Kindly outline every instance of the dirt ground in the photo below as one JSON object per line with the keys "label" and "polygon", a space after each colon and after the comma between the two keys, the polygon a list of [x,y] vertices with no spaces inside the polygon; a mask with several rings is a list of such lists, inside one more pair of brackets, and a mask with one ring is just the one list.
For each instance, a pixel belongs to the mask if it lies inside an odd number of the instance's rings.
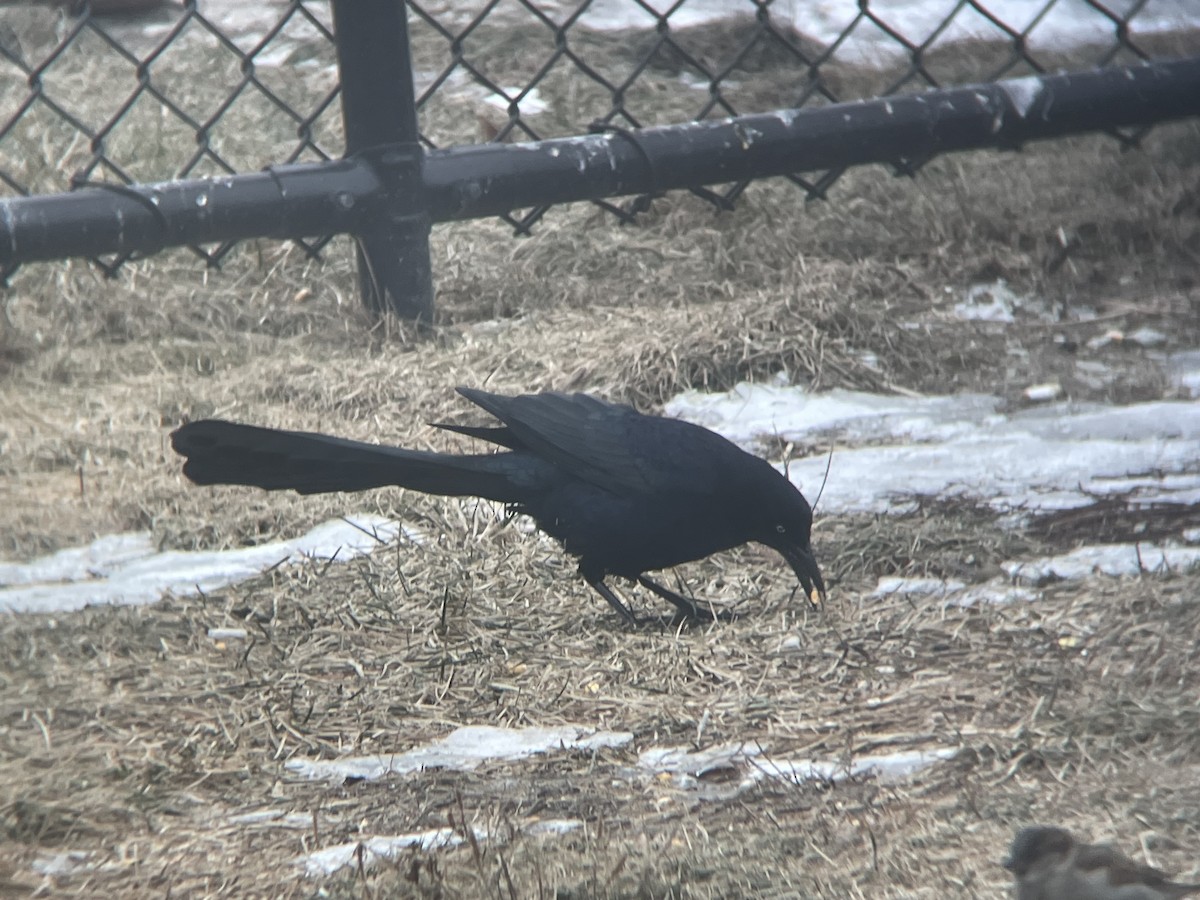
{"label": "dirt ground", "polygon": [[[970,505],[924,504],[902,516],[818,517],[813,546],[832,586],[828,607],[815,613],[791,598],[793,576],[770,552],[744,547],[677,572],[699,598],[740,602],[736,621],[701,627],[628,629],[576,578],[569,558],[495,509],[397,491],[309,498],[186,484],[166,437],[181,420],[211,415],[422,447],[466,446],[425,423],[467,420],[455,384],[505,391],[587,390],[652,411],[684,387],[724,388],[784,371],[800,385],[927,393],[990,391],[1019,407],[1025,386],[1058,380],[1068,398],[1121,402],[1176,396],[1155,354],[1200,347],[1200,126],[1193,122],[1156,127],[1132,153],[1107,136],[935,160],[914,181],[874,168],[847,173],[825,204],[807,204],[791,183],[756,184],[734,212],[719,214],[691,195],[668,195],[627,228],[586,204],[556,210],[525,240],[493,221],[434,229],[439,327],[424,336],[359,310],[349,242],[339,238],[316,263],[292,246],[250,241],[212,272],[181,251],[130,264],[109,281],[81,262],[21,269],[4,297],[0,329],[0,559],[27,559],[118,531],[149,530],[162,548],[233,548],[293,536],[330,517],[370,511],[417,523],[435,540],[402,543],[353,562],[288,566],[204,597],[167,597],[152,606],[0,618],[0,896],[1002,898],[1009,888],[1000,860],[1016,827],[1032,822],[1059,823],[1200,881],[1200,574],[1172,573],[1049,584],[1040,602],[954,608],[935,598],[870,598],[879,575],[932,575],[979,583],[999,574],[1000,561],[1180,529],[1143,510],[1007,530]],[[304,780],[283,767],[288,760],[404,751],[464,725],[576,725],[632,732],[629,746],[344,784]],[[715,773],[709,799],[634,768],[646,746],[714,747],[731,741],[783,756],[843,760],[901,750],[956,748],[956,756],[898,782],[867,775],[830,782],[771,779],[727,792]],[[325,879],[308,879],[296,859],[315,849],[383,834],[483,826],[494,839],[353,866]],[[958,320],[949,312],[970,284],[1001,280],[1057,312],[1001,327]],[[1125,341],[1090,350],[1088,339],[1145,325],[1167,336],[1153,352]],[[584,828],[559,837],[528,834],[531,822],[581,818]],[[248,641],[210,639],[209,628],[247,628]],[[652,598],[628,592],[640,611],[657,610]],[[40,874],[52,858],[67,870]]]}

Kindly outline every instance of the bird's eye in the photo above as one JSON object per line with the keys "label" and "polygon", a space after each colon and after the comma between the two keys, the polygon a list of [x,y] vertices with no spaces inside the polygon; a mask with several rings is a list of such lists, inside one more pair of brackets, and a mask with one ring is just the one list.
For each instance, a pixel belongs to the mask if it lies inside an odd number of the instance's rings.
{"label": "bird's eye", "polygon": [[782,534],[786,533],[786,529],[785,526],[780,524],[781,525],[776,525],[775,529],[777,533]]}

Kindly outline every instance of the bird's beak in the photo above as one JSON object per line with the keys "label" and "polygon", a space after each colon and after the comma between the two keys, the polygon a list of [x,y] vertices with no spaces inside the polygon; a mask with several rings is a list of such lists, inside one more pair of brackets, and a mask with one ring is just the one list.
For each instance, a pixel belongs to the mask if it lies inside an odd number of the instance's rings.
{"label": "bird's beak", "polygon": [[826,600],[826,588],[819,568],[809,549],[790,546],[785,548],[780,548],[780,552],[791,566],[805,592],[807,599],[815,606],[821,606]]}

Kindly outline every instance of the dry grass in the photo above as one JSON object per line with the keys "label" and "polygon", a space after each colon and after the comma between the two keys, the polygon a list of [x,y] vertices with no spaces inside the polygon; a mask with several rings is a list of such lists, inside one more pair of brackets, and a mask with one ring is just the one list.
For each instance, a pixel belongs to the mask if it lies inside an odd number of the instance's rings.
{"label": "dry grass", "polygon": [[[1195,793],[1185,772],[1196,760],[1194,636],[1198,623],[1194,578],[1064,587],[1039,605],[946,611],[933,602],[863,601],[848,590],[825,616],[798,622],[780,586],[767,590],[744,619],[707,630],[626,632],[580,587],[571,587],[553,553],[519,554],[518,538],[484,540],[458,531],[442,545],[326,569],[288,569],[201,601],[169,600],[150,609],[96,609],[47,621],[13,616],[0,633],[6,667],[3,784],[21,787],[0,806],[9,862],[28,885],[28,866],[37,853],[84,849],[95,871],[60,882],[59,891],[305,896],[312,888],[294,880],[293,858],[313,847],[465,821],[514,838],[479,849],[406,855],[398,864],[332,880],[345,895],[507,895],[533,896],[541,884],[568,896],[912,896],[998,896],[1002,872],[992,865],[1013,825],[1030,819],[1061,821],[1092,832],[1143,829],[1195,846]],[[561,754],[527,764],[335,786],[298,780],[280,768],[286,758],[395,752],[440,735],[452,724],[548,725],[580,721],[634,732],[636,745],[679,744],[746,741],[796,755],[832,758],[934,745],[964,747],[963,756],[900,786],[863,779],[836,786],[769,781],[727,800],[704,803],[658,779],[629,773],[633,751]],[[526,821],[578,816],[588,821],[585,833],[553,840],[518,836]],[[248,626],[253,640],[225,646],[205,638],[208,627]],[[756,587],[743,563],[726,588],[742,596]],[[237,825],[233,816],[269,810],[281,821]],[[1187,867],[1187,855],[1165,848],[1166,860]],[[312,821],[301,827],[281,817],[298,812]]]}
{"label": "dry grass", "polygon": [[[878,575],[941,575],[976,583],[997,575],[999,561],[1131,533],[1174,534],[1187,523],[1108,509],[1013,533],[978,509],[927,504],[908,516],[819,520],[816,550],[836,589],[819,616],[791,601],[791,576],[772,555],[748,547],[681,571],[698,598],[736,605],[740,618],[711,628],[626,630],[579,581],[557,548],[483,507],[397,492],[307,498],[185,485],[165,436],[182,418],[210,414],[422,446],[455,447],[457,440],[424,424],[467,416],[451,387],[468,383],[502,391],[589,389],[651,409],[678,389],[788,374],[801,384],[906,391],[989,390],[1018,405],[1024,386],[1057,378],[1075,399],[1130,400],[1168,391],[1152,353],[1130,346],[1089,352],[1085,340],[1111,328],[1158,327],[1174,349],[1198,346],[1199,130],[1193,122],[1154,130],[1141,153],[1122,153],[1111,139],[1067,140],[1016,155],[979,154],[934,162],[913,182],[873,169],[850,172],[825,205],[804,205],[790,184],[757,184],[737,211],[719,216],[688,195],[660,199],[635,227],[618,228],[587,206],[556,210],[532,238],[517,241],[495,222],[438,227],[434,237],[441,323],[433,336],[413,336],[396,322],[372,323],[358,311],[347,243],[336,242],[321,266],[291,247],[248,242],[217,272],[203,272],[188,253],[163,254],[105,281],[81,263],[19,271],[0,316],[0,557],[25,558],[117,530],[150,529],[163,547],[234,547],[292,535],[332,515],[371,510],[421,523],[437,539],[344,564],[288,567],[203,598],[167,598],[154,606],[0,618],[0,895],[240,896],[589,897],[1001,897],[1006,885],[996,861],[1017,824],[1048,820],[1145,850],[1157,865],[1195,872],[1200,844],[1196,574],[1053,585],[1038,604],[956,609],[928,599],[868,599]],[[638,749],[663,744],[715,745],[756,741],[780,756],[832,758],[934,746],[962,747],[958,757],[897,785],[859,778],[835,785],[771,780],[708,802],[632,770]],[[285,760],[405,750],[464,724],[562,724],[630,730],[632,747],[336,786],[295,779]],[[468,823],[502,836],[488,845],[425,853],[315,883],[300,879],[295,857],[342,840]],[[1065,312],[1061,324],[1030,317],[1005,328],[961,323],[947,314],[968,284],[999,278]],[[526,822],[581,817],[585,830],[549,840],[520,833]],[[83,853],[76,875],[43,879],[30,868],[38,857]],[[247,642],[210,641],[209,627],[246,627]],[[1101,319],[1081,324],[1067,313],[1086,304]],[[1054,345],[1059,331],[1081,345],[1073,355]]]}

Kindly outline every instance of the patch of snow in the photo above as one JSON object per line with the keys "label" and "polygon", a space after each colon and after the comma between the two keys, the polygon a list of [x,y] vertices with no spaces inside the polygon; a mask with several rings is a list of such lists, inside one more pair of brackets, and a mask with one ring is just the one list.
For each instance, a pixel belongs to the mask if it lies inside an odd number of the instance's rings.
{"label": "patch of snow", "polygon": [[[427,852],[458,847],[466,841],[460,831],[451,827],[389,836],[376,836],[359,841],[343,843],[304,855],[295,860],[296,864],[303,867],[308,878],[330,875],[348,866],[357,866],[360,852],[364,868],[369,868],[381,859],[393,859],[404,850],[414,848]],[[522,833],[532,836],[560,836],[582,828],[584,823],[577,819],[546,819],[529,822],[521,829]],[[472,827],[472,836],[480,845],[492,838],[486,828]]]}
{"label": "patch of snow", "polygon": [[1015,321],[1015,311],[1028,305],[1029,301],[1013,292],[1004,281],[1000,280],[992,283],[976,284],[969,287],[964,300],[954,306],[954,312],[957,317],[964,320],[1003,323],[1011,323]]}
{"label": "patch of snow", "polygon": [[[1082,0],[1062,0],[1046,9],[1045,0],[996,0],[987,4],[988,11],[1017,32],[1028,33],[1026,40],[1037,50],[1069,48],[1096,41],[1110,41],[1116,36],[1113,22]],[[981,15],[964,14],[956,0],[871,0],[870,13],[916,46],[936,36],[937,45],[970,38],[1007,36]],[[775,4],[770,11],[776,27],[789,25],[825,45],[833,43],[860,15],[857,0],[824,0],[818,3]],[[592,0],[580,22],[596,30],[653,29],[657,19],[650,9],[664,14],[676,4],[670,0],[647,0],[644,6],[633,0]],[[851,38],[838,49],[837,58],[847,62],[884,62],[907,51],[895,38],[868,20],[860,19]],[[1176,29],[1195,24],[1200,17],[1200,4],[1193,0],[1150,0],[1133,18],[1133,30],[1138,34]],[[676,29],[754,15],[755,5],[747,0],[688,0],[672,12],[667,22]]]}
{"label": "patch of snow", "polygon": [[882,781],[894,781],[901,780],[940,761],[952,758],[958,751],[952,748],[936,748],[927,750],[900,751],[889,754],[859,756],[849,764],[826,762],[774,762],[774,768],[762,770],[762,777],[773,777],[817,779],[834,781],[865,774],[872,774]]}
{"label": "patch of snow", "polygon": [[[388,836],[377,836],[358,841],[340,844],[307,854],[296,859],[296,864],[303,867],[308,877],[330,875],[350,865],[357,866],[360,852],[364,868],[371,867],[381,859],[386,860],[394,858],[403,850],[414,848],[425,852],[456,847],[464,843],[464,837],[455,829],[447,827],[438,829]],[[473,828],[475,840],[481,843],[486,842],[488,835],[484,829]]]}
{"label": "patch of snow", "polygon": [[899,594],[904,595],[932,595],[943,596],[961,590],[967,586],[962,581],[929,578],[880,577],[876,587],[870,596],[874,598]]}
{"label": "patch of snow", "polygon": [[140,605],[157,602],[166,591],[182,596],[207,593],[256,576],[277,565],[306,558],[343,559],[366,554],[403,533],[419,543],[422,534],[381,516],[365,516],[327,521],[297,539],[225,551],[156,551],[147,532],[101,537],[86,547],[69,549],[26,563],[0,563],[0,612],[56,612],[76,610],[96,604]]}
{"label": "patch of snow", "polygon": [[42,855],[35,858],[32,863],[32,869],[38,874],[49,877],[64,877],[86,871],[94,868],[88,861],[92,853],[85,851],[64,851],[46,855]]}
{"label": "patch of snow", "polygon": [[749,448],[773,438],[804,444],[834,434],[840,444],[871,441],[880,445],[834,450],[831,462],[826,454],[791,461],[788,469],[791,479],[812,497],[830,469],[820,504],[824,512],[878,513],[911,510],[910,498],[969,498],[1001,511],[1075,508],[1089,504],[1096,494],[1138,491],[1143,501],[1181,502],[1200,489],[1200,403],[1161,401],[1118,407],[1060,402],[999,414],[999,399],[975,394],[921,398],[883,396],[840,390],[811,395],[799,387],[741,384],[721,395],[685,392],[666,404],[666,413],[704,425]]}
{"label": "patch of snow", "polygon": [[775,436],[785,440],[805,440],[824,433],[836,433],[848,440],[864,441],[900,437],[910,441],[936,441],[974,431],[979,423],[994,414],[1001,401],[994,397],[977,393],[930,397],[902,397],[837,389],[816,394],[797,386],[740,383],[727,393],[684,392],[667,402],[664,413],[700,424],[720,433],[744,447]]}
{"label": "patch of snow", "polygon": [[997,579],[987,583],[969,587],[947,601],[950,606],[968,607],[981,604],[1004,604],[1022,602],[1035,602],[1041,598],[1041,594],[1029,589],[1004,583]]}
{"label": "patch of snow", "polygon": [[[838,781],[858,775],[873,774],[883,780],[898,780],[956,754],[958,750],[950,748],[904,751],[891,754],[861,756],[849,762],[788,760],[769,756],[757,745],[731,743],[700,751],[691,751],[685,747],[650,748],[639,755],[638,767],[656,773],[669,774],[677,788],[699,792],[701,799],[728,799],[767,777],[792,781],[809,780]],[[725,781],[710,787],[703,780],[703,776],[714,771],[741,772],[741,779],[732,785]]]}
{"label": "patch of snow", "polygon": [[638,765],[653,772],[682,773],[697,777],[716,771],[736,769],[747,760],[761,754],[762,750],[756,745],[748,745],[741,743],[718,745],[702,751],[692,751],[685,747],[656,747],[645,750],[638,756]]}
{"label": "patch of snow", "polygon": [[241,826],[279,827],[297,829],[311,829],[313,825],[313,818],[312,814],[289,812],[279,809],[265,809],[252,812],[230,816],[227,821],[230,825]]}
{"label": "patch of snow", "polygon": [[[837,60],[857,64],[885,64],[908,50],[884,29],[860,15],[858,0],[823,0],[815,3],[775,3],[769,12],[776,28],[792,27],[820,44],[831,45],[852,24],[855,29],[836,51]],[[1047,7],[1045,0],[989,0],[987,11],[1023,35],[1032,52],[1068,49],[1095,42],[1111,43],[1116,36],[1115,23],[1084,0],[1062,0]],[[672,0],[592,0],[578,21],[582,26],[600,31],[655,30],[659,14],[670,12],[667,22],[672,30],[751,17],[759,11],[753,0],[690,0],[678,5]],[[1008,35],[988,20],[955,0],[870,0],[870,14],[915,46],[933,40],[935,46],[972,38],[1007,39]],[[284,0],[268,0],[250,5],[240,0],[204,0],[203,14],[246,53],[291,13],[292,5]],[[1131,32],[1136,36],[1193,27],[1200,21],[1200,0],[1149,0],[1131,16]],[[139,56],[149,53],[177,22],[178,14],[113,18],[104,27]],[[254,62],[267,66],[285,61],[287,53],[273,52],[276,44],[325,45],[316,29],[294,15],[285,33],[275,38]],[[457,31],[474,20],[485,7],[485,0],[462,0],[439,5],[433,15],[443,27]],[[548,32],[518,4],[500,4],[488,13],[489,24],[524,25],[549,38]],[[1032,77],[1008,81],[1008,93],[1016,109],[1024,114],[1037,94]],[[176,41],[208,51],[214,40],[202,29],[188,29]],[[561,24],[573,14],[573,8],[557,1],[538,4],[543,13]],[[305,7],[306,14],[317,16],[326,28],[333,30],[328,3],[311,3]]]}
{"label": "patch of snow", "polygon": [[339,783],[348,779],[376,780],[391,774],[401,775],[429,768],[471,770],[488,761],[511,761],[558,750],[591,749],[622,746],[633,740],[633,734],[626,732],[596,731],[579,726],[539,727],[513,729],[490,726],[463,726],[440,739],[399,754],[348,757],[332,760],[291,759],[284,766],[289,770],[309,779],[326,779]]}
{"label": "patch of snow", "polygon": [[87,546],[65,549],[26,563],[0,563],[0,586],[8,586],[58,581],[72,581],[106,577],[115,569],[126,563],[144,558],[154,553],[154,547],[149,532],[136,532],[101,536]]}
{"label": "patch of snow", "polygon": [[1126,336],[1126,340],[1147,348],[1160,346],[1166,344],[1168,340],[1167,335],[1160,331],[1149,327],[1142,327]]}
{"label": "patch of snow", "polygon": [[1013,578],[1029,584],[1039,585],[1055,580],[1077,580],[1098,573],[1114,577],[1136,575],[1140,573],[1156,574],[1167,571],[1178,572],[1200,565],[1200,547],[1164,547],[1148,544],[1113,544],[1082,547],[1065,554],[1026,561],[1007,561],[1001,567]]}
{"label": "patch of snow", "polygon": [[931,578],[881,577],[870,598],[878,598],[896,595],[909,596],[931,596],[945,599],[948,605],[965,607],[983,603],[991,604],[996,603],[1029,602],[1038,599],[1040,595],[1036,592],[995,580],[984,584],[968,586],[962,581]]}
{"label": "patch of snow", "polygon": [[583,827],[584,822],[577,819],[550,819],[535,822],[525,827],[524,832],[531,835],[560,835],[570,833]]}

